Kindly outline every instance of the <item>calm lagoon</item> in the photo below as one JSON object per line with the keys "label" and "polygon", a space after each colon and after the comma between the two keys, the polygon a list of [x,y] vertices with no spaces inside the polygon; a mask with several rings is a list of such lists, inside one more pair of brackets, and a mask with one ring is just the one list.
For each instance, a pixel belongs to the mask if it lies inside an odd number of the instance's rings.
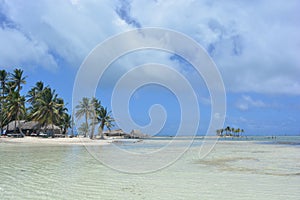
{"label": "calm lagoon", "polygon": [[[102,164],[89,153],[84,145],[57,145],[0,143],[0,199],[99,199],[103,200],[114,199],[224,199],[250,200],[257,199],[274,200],[278,199],[293,200],[300,199],[300,137],[278,137],[274,139],[262,137],[255,137],[241,140],[224,139],[218,141],[212,151],[204,159],[200,159],[198,155],[202,142],[202,138],[196,138],[190,149],[173,164],[161,170],[144,174],[129,174],[116,171]],[[116,143],[121,148],[144,153],[163,146],[173,138],[156,138],[158,139],[145,140],[138,143]],[[96,150],[105,155],[113,155],[115,150],[112,145],[98,146]],[[178,140],[177,148],[181,148],[181,144],[186,139]]]}

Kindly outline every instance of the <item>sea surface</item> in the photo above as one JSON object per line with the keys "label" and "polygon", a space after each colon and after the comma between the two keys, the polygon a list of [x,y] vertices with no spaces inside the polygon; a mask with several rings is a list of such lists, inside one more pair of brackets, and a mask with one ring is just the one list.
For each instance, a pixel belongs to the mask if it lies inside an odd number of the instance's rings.
{"label": "sea surface", "polygon": [[[99,199],[103,200],[126,199],[186,199],[191,200],[196,199],[215,200],[219,199],[242,200],[300,200],[300,137],[251,137],[234,139],[230,138],[224,138],[218,141],[206,157],[200,158],[199,153],[204,141],[203,137],[195,138],[192,144],[188,149],[184,148],[187,141],[192,138],[161,138],[132,142],[128,141],[124,142],[120,141],[111,145],[92,147],[73,145],[64,146],[52,145],[0,143],[0,200],[10,199],[14,200],[21,199],[39,200],[48,199]],[[155,167],[157,163],[158,169],[143,173],[133,173],[136,167],[151,164],[151,153],[167,146],[171,142],[175,143],[165,151],[160,151],[161,162],[165,162],[171,154],[177,154],[181,149],[184,153],[171,163],[160,169],[158,163],[152,162]],[[120,157],[116,148],[126,151],[130,154],[145,155],[149,156],[149,162],[132,162],[131,171],[126,172],[126,167],[122,172],[122,166],[115,167],[101,161],[101,157],[96,157],[93,153],[124,163],[133,161],[124,156]]]}

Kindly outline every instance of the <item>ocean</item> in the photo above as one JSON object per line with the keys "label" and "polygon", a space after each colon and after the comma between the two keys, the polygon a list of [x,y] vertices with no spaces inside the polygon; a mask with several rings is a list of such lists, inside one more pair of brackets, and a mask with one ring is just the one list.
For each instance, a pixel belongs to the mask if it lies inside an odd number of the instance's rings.
{"label": "ocean", "polygon": [[55,199],[99,199],[103,200],[126,199],[187,199],[191,200],[198,199],[214,200],[218,199],[243,200],[280,200],[295,200],[300,199],[300,137],[272,137],[223,138],[214,143],[205,157],[201,156],[201,149],[204,143],[203,137],[191,138],[178,138],[162,137],[139,141],[120,141],[106,146],[52,145],[0,143],[0,199],[28,199],[32,200]]}

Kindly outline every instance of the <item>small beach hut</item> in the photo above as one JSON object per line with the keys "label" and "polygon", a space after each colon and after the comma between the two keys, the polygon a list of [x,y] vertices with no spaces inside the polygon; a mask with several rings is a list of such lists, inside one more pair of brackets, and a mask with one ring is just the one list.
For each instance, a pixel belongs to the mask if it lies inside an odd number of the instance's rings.
{"label": "small beach hut", "polygon": [[148,135],[143,133],[138,129],[133,129],[130,133],[129,138],[137,139],[148,138],[149,136]]}
{"label": "small beach hut", "polygon": [[32,134],[37,134],[40,129],[41,129],[41,124],[40,126],[39,122],[35,121],[28,121],[24,123],[21,128],[23,132],[24,133],[28,136]]}
{"label": "small beach hut", "polygon": [[9,121],[8,125],[7,125],[2,129],[6,130],[6,134],[7,133],[15,131],[15,128],[17,132],[19,132],[19,128],[21,128],[25,122],[25,120],[21,120],[19,121],[15,120],[10,122]]}
{"label": "small beach hut", "polygon": [[41,127],[41,130],[44,130],[48,136],[61,136],[61,132],[62,132],[60,127],[53,124],[49,124],[46,126]]}
{"label": "small beach hut", "polygon": [[109,137],[117,137],[118,136],[122,137],[127,134],[121,129],[116,129],[118,130],[109,130],[104,132],[105,135]]}

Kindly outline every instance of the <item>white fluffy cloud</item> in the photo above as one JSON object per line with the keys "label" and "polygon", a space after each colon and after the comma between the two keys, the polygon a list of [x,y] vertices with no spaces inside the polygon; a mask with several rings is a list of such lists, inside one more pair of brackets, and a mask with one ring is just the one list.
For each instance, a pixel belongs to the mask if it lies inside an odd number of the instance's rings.
{"label": "white fluffy cloud", "polygon": [[241,110],[244,111],[245,111],[251,108],[263,108],[271,106],[269,105],[268,105],[264,102],[261,100],[255,100],[251,97],[249,96],[243,95],[241,99],[236,103],[236,107]]}
{"label": "white fluffy cloud", "polygon": [[96,45],[111,35],[124,30],[127,27],[123,23],[122,26],[118,24],[119,17],[115,12],[113,2],[100,3],[92,1],[69,1],[59,1],[55,2],[51,1],[2,1],[0,4],[0,22],[2,26],[0,29],[1,38],[0,40],[1,44],[0,49],[2,60],[0,64],[3,65],[13,67],[17,65],[22,65],[26,67],[30,65],[35,66],[41,66],[54,69],[62,66],[59,66],[61,62],[68,65],[78,67],[84,58],[91,50]]}
{"label": "white fluffy cloud", "polygon": [[208,1],[180,0],[176,1],[168,0],[88,1],[73,0],[67,1],[29,1],[1,0],[0,5],[0,66],[12,66],[22,65],[26,67],[41,66],[51,69],[58,69],[64,65],[78,67],[86,55],[100,42],[110,36],[132,28],[153,26],[174,29],[190,36],[206,48],[217,64],[222,74],[228,91],[237,92],[251,92],[300,95],[300,58],[298,54],[300,50],[300,24],[299,17],[300,2],[296,0],[287,2],[266,0],[260,1]]}

